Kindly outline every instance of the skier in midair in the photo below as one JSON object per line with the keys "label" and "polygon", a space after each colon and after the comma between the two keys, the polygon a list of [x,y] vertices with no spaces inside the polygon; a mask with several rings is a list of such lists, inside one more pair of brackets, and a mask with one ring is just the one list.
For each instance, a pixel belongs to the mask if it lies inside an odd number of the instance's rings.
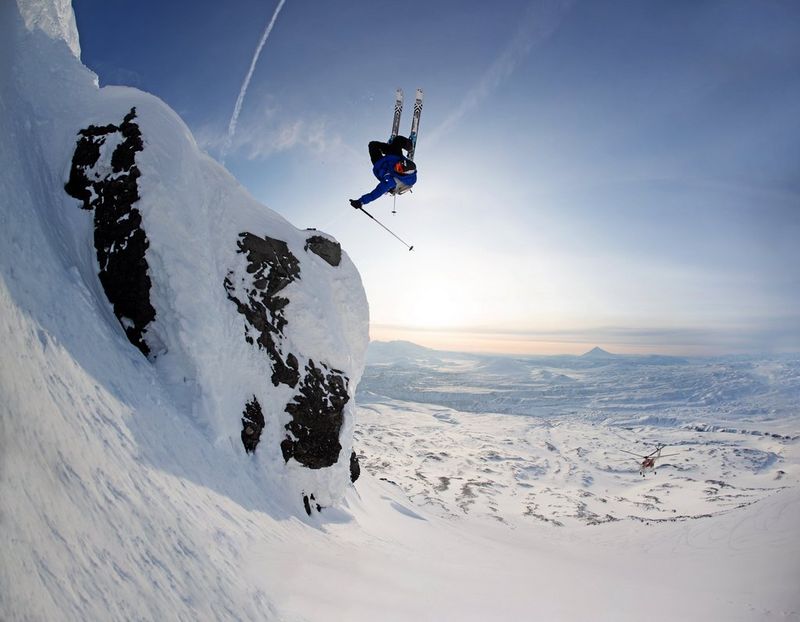
{"label": "skier in midair", "polygon": [[370,192],[363,195],[358,199],[350,199],[350,205],[358,210],[365,204],[373,201],[388,192],[394,193],[402,193],[415,184],[417,180],[416,165],[409,159],[403,155],[403,150],[408,152],[413,146],[412,140],[404,136],[398,135],[393,138],[390,143],[371,141],[368,146],[370,158],[373,164],[373,173],[380,183]]}

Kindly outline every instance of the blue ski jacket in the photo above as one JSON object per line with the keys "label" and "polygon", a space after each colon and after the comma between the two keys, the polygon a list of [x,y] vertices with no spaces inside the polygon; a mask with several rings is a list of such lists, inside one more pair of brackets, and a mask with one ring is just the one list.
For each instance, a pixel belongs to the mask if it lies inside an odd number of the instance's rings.
{"label": "blue ski jacket", "polygon": [[377,161],[373,167],[373,173],[380,183],[370,192],[360,197],[359,200],[362,204],[366,204],[375,200],[397,186],[398,181],[407,186],[413,186],[417,180],[417,171],[406,174],[401,174],[394,170],[395,164],[405,158],[394,155],[387,155]]}

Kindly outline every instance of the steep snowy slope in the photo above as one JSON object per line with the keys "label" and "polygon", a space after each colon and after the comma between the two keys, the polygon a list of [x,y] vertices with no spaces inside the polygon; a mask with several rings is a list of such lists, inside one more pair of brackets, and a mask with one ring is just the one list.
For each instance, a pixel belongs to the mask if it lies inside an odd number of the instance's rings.
{"label": "steep snowy slope", "polygon": [[[278,215],[253,201],[228,173],[200,151],[182,121],[158,99],[129,88],[97,88],[94,76],[82,66],[59,37],[50,38],[36,26],[29,31],[7,6],[8,76],[3,85],[8,155],[4,159],[6,198],[35,189],[40,195],[6,205],[10,218],[24,216],[26,226],[42,226],[45,235],[33,245],[39,255],[50,245],[58,262],[96,299],[98,317],[83,315],[82,324],[110,323],[110,330],[123,329],[130,342],[147,356],[174,403],[217,443],[241,436],[242,447],[251,452],[262,442],[258,457],[263,468],[278,477],[289,474],[294,487],[326,506],[340,498],[349,477],[353,405],[351,398],[362,369],[367,337],[367,304],[357,271],[335,241],[315,231],[298,231]],[[62,275],[32,277],[18,250],[8,259],[19,271],[15,281],[37,280],[64,289]],[[38,312],[42,300],[33,296],[29,306]],[[22,3],[23,15],[42,6]],[[108,301],[119,322],[110,319]],[[26,170],[12,173],[20,162]]]}
{"label": "steep snowy slope", "polygon": [[219,564],[232,566],[246,542],[225,545],[215,518],[239,525],[223,537],[255,537],[244,525],[248,512],[263,512],[275,520],[340,504],[356,467],[352,446],[355,387],[363,370],[369,310],[357,270],[335,240],[320,232],[298,229],[248,196],[230,175],[199,150],[183,122],[158,99],[131,88],[98,88],[95,76],[81,64],[71,5],[57,0],[4,2],[0,8],[0,260],[0,331],[2,335],[0,481],[3,562],[0,571],[3,618],[94,619],[158,614],[182,603],[197,613],[216,617],[221,610],[257,617],[270,609],[266,599],[235,597],[245,587],[225,584],[247,570],[220,574]]}

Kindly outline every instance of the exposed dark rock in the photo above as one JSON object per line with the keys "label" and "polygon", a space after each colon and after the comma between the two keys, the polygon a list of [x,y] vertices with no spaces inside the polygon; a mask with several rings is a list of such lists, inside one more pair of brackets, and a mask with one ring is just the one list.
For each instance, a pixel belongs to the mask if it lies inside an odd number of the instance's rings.
{"label": "exposed dark rock", "polygon": [[289,433],[281,444],[283,456],[286,461],[293,458],[303,465],[313,469],[328,467],[337,462],[341,449],[339,435],[344,418],[343,410],[349,399],[348,390],[348,378],[339,370],[330,370],[324,363],[318,367],[310,359],[305,369],[306,373],[298,393],[285,409],[293,418],[286,427]]}
{"label": "exposed dark rock", "polygon": [[361,471],[359,461],[355,451],[352,451],[350,458],[350,477],[351,483],[355,483],[360,476]]}
{"label": "exposed dark rock", "polygon": [[[148,274],[148,266],[145,256],[150,243],[142,227],[141,213],[132,205],[139,200],[138,179],[141,174],[135,163],[135,154],[143,150],[143,143],[138,125],[132,121],[137,116],[133,107],[120,125],[92,126],[79,131],[79,138],[73,156],[69,179],[65,186],[67,193],[83,202],[82,209],[94,210],[94,243],[100,268],[99,277],[108,298],[130,341],[147,356],[151,351],[144,338],[146,326],[155,319],[155,311],[150,302],[151,281]],[[99,162],[103,146],[113,138],[119,141],[112,152],[109,165]]]}
{"label": "exposed dark rock", "polygon": [[337,267],[341,261],[341,247],[339,243],[330,240],[322,236],[312,236],[306,240],[305,250],[313,252],[319,256],[332,266]]}
{"label": "exposed dark rock", "polygon": [[539,504],[534,504],[532,505],[527,505],[524,514],[526,516],[530,516],[539,520],[543,522],[549,523],[557,527],[563,527],[564,525],[561,521],[537,511],[539,508]]}
{"label": "exposed dark rock", "polygon": [[241,437],[244,447],[247,452],[254,452],[260,440],[261,434],[265,424],[265,420],[263,414],[260,404],[255,396],[251,400],[247,402],[245,408],[241,422],[243,427]]}
{"label": "exposed dark rock", "polygon": [[283,329],[287,322],[283,311],[290,300],[277,294],[300,275],[299,261],[289,250],[285,242],[267,237],[261,238],[249,232],[240,233],[238,244],[239,252],[247,255],[247,276],[229,273],[224,282],[229,299],[235,303],[238,310],[246,319],[245,338],[250,344],[254,343],[268,352],[273,369],[272,382],[275,387],[283,383],[294,388],[299,380],[298,359],[291,353],[283,357],[276,339],[283,337]]}
{"label": "exposed dark rock", "polygon": [[[305,510],[310,517],[312,509],[311,501],[315,501],[315,498],[313,494],[309,495],[303,495],[303,499]],[[314,506],[316,508],[317,512],[321,512],[322,508],[321,504],[315,503]]]}
{"label": "exposed dark rock", "polygon": [[89,189],[92,185],[86,174],[87,169],[94,168],[100,156],[100,148],[105,142],[107,135],[119,131],[116,125],[98,126],[91,125],[87,128],[82,130],[78,134],[83,137],[78,140],[73,156],[69,179],[65,187],[67,193],[83,202],[82,208],[88,210],[94,209],[91,202],[92,193]]}
{"label": "exposed dark rock", "polygon": [[124,118],[119,130],[124,138],[123,142],[116,148],[112,155],[111,165],[114,172],[127,171],[135,166],[135,153],[143,150],[143,143],[138,125],[132,122],[136,115],[134,107]]}
{"label": "exposed dark rock", "polygon": [[[317,365],[309,358],[302,381],[298,357],[291,352],[283,353],[284,329],[287,325],[286,310],[289,300],[279,293],[288,285],[300,277],[300,262],[289,250],[286,242],[245,232],[239,235],[238,249],[247,259],[246,275],[230,271],[223,283],[227,294],[245,320],[245,338],[248,343],[266,351],[272,367],[271,380],[274,386],[287,385],[298,391],[284,409],[293,419],[286,425],[287,435],[281,443],[282,455],[287,462],[292,458],[308,468],[317,469],[331,466],[338,461],[341,450],[339,436],[344,418],[344,407],[349,400],[348,379],[341,371],[332,369],[324,364]],[[321,236],[312,236],[308,241],[307,249],[324,254],[327,262],[340,261],[341,251],[338,245]],[[245,438],[243,434],[246,451],[254,451],[259,438]],[[251,425],[251,420],[243,420],[243,426]],[[353,474],[353,462],[351,457],[351,478]]]}
{"label": "exposed dark rock", "polygon": [[[290,300],[279,293],[288,285],[300,277],[300,263],[283,241],[244,232],[239,235],[238,249],[247,259],[246,273],[229,272],[224,284],[228,297],[245,319],[245,341],[267,352],[272,370],[272,384],[277,387],[282,384],[295,388],[297,392],[283,410],[293,417],[286,427],[287,434],[281,443],[281,451],[286,462],[293,458],[305,467],[319,469],[337,464],[342,449],[339,438],[344,418],[344,408],[350,398],[348,394],[348,380],[344,373],[309,359],[301,380],[299,358],[292,353],[283,351],[284,329],[287,324],[286,309]],[[341,262],[341,249],[338,244],[320,236],[310,236],[305,248],[319,255],[333,266]],[[242,440],[247,451],[254,451],[259,439],[243,433]],[[359,476],[358,459],[351,458],[351,478]],[[252,418],[246,418],[241,421],[247,430],[252,424]]]}

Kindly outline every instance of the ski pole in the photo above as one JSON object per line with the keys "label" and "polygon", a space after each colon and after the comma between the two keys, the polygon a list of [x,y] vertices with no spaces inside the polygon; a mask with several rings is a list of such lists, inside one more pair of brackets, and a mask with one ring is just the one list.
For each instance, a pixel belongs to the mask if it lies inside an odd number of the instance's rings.
{"label": "ski pole", "polygon": [[413,246],[408,244],[373,216],[366,210],[362,207],[358,208],[363,212],[382,227],[402,243],[407,246],[409,251],[413,250]]}

